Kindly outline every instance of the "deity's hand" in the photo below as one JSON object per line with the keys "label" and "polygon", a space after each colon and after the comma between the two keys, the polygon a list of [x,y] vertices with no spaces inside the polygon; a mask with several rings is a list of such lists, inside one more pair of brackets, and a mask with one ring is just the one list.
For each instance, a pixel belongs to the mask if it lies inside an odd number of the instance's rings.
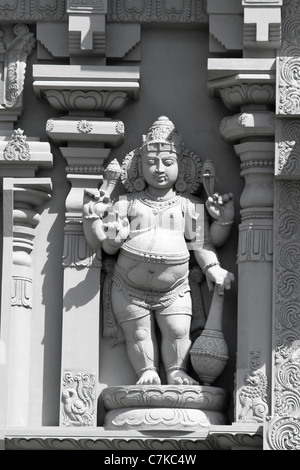
{"label": "deity's hand", "polygon": [[209,197],[206,202],[206,207],[209,213],[213,219],[221,224],[229,224],[233,222],[234,216],[234,206],[233,195],[232,193],[221,195],[214,193],[213,197]]}
{"label": "deity's hand", "polygon": [[84,198],[83,215],[87,218],[103,218],[107,213],[112,203],[111,202],[109,194],[102,190],[96,189],[84,189]]}
{"label": "deity's hand", "polygon": [[219,295],[223,295],[225,290],[230,290],[232,282],[235,280],[234,275],[230,272],[220,267],[220,265],[214,265],[208,269],[205,273],[209,290],[212,291],[216,289],[218,291]]}
{"label": "deity's hand", "polygon": [[127,239],[130,229],[128,218],[124,215],[120,215],[119,211],[112,208],[108,213],[105,219],[105,223],[103,224],[103,228],[106,235],[108,241],[110,245],[116,247],[121,246],[123,242]]}

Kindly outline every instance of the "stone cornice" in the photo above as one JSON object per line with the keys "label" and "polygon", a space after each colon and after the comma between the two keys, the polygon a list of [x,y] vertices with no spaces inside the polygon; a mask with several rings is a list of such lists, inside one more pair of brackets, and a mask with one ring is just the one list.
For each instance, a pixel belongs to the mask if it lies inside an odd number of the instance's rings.
{"label": "stone cornice", "polygon": [[181,0],[177,1],[171,0],[144,0],[140,1],[116,0],[111,0],[108,4],[108,21],[117,22],[159,23],[167,22],[168,23],[208,23],[208,17],[206,11],[206,0]]}
{"label": "stone cornice", "polygon": [[33,87],[35,92],[38,97],[45,97],[53,108],[61,112],[65,111],[88,112],[86,111],[114,113],[121,110],[125,105],[129,99],[138,99],[140,90],[139,81],[139,67],[91,66],[87,67],[76,65],[65,65],[61,66],[57,65],[36,65],[33,66],[33,74],[34,78]]}
{"label": "stone cornice", "polygon": [[100,426],[94,430],[84,428],[76,429],[72,428],[46,427],[33,430],[12,429],[0,431],[3,436],[5,450],[99,450],[112,452],[117,451],[132,451],[136,450],[149,451],[186,451],[190,452],[202,450],[229,450],[233,449],[250,450],[262,450],[262,426],[254,425],[213,426],[209,429],[200,432],[179,434],[175,436],[166,432],[153,436],[133,431],[121,432],[104,431]]}

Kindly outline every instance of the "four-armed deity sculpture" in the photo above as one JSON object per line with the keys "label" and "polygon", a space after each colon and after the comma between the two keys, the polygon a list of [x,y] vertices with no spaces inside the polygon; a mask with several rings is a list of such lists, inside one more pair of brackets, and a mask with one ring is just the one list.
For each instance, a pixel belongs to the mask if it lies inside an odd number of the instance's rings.
{"label": "four-armed deity sculpture", "polygon": [[[143,138],[142,146],[127,155],[120,168],[116,162],[109,166],[103,186],[97,191],[85,190],[83,213],[83,223],[85,236],[92,249],[102,248],[109,255],[118,255],[112,275],[111,296],[111,306],[116,323],[124,335],[128,356],[137,376],[137,385],[160,385],[159,367],[160,355],[162,360],[168,385],[197,385],[197,381],[192,377],[188,370],[191,346],[190,326],[193,313],[189,280],[189,270],[191,253],[205,276],[210,290],[215,292],[212,304],[218,305],[218,301],[231,286],[234,275],[221,267],[216,248],[222,245],[229,235],[234,214],[232,194],[218,195],[213,192],[213,179],[209,162],[205,167],[197,155],[185,149],[181,136],[168,118],[162,115],[152,126]],[[128,192],[113,203],[110,194],[119,175]],[[196,195],[202,182],[208,196],[205,205]],[[161,332],[161,347],[159,348],[155,333],[155,324]]]}

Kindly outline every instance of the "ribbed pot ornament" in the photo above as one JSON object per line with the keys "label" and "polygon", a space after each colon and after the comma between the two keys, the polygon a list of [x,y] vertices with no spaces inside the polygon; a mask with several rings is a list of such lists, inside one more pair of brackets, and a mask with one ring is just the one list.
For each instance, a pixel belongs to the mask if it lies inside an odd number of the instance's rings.
{"label": "ribbed pot ornament", "polygon": [[224,299],[224,295],[220,295],[217,291],[214,291],[211,306],[205,328],[199,337],[195,341],[190,351],[191,363],[202,384],[208,386],[212,384],[223,371],[228,361],[228,348],[222,332],[222,316]]}

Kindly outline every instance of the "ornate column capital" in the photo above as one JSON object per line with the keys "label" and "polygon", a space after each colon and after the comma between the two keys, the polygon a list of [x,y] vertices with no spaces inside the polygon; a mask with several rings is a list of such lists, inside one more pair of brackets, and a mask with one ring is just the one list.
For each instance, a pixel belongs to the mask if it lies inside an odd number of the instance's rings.
{"label": "ornate column capital", "polygon": [[256,111],[258,106],[269,107],[275,104],[276,65],[276,61],[272,58],[266,59],[254,59],[248,58],[227,59],[208,59],[208,90],[211,97],[220,97],[227,108],[233,111],[238,111],[245,106],[255,106]]}
{"label": "ornate column capital", "polygon": [[36,94],[39,98],[45,98],[53,108],[60,112],[78,113],[87,116],[90,112],[99,114],[104,113],[112,113],[119,112],[130,99],[137,100],[139,97],[139,92],[140,88],[139,83],[140,76],[139,67],[90,66],[87,68],[77,65],[45,65],[35,64],[33,67],[33,74],[34,78],[33,87]]}

